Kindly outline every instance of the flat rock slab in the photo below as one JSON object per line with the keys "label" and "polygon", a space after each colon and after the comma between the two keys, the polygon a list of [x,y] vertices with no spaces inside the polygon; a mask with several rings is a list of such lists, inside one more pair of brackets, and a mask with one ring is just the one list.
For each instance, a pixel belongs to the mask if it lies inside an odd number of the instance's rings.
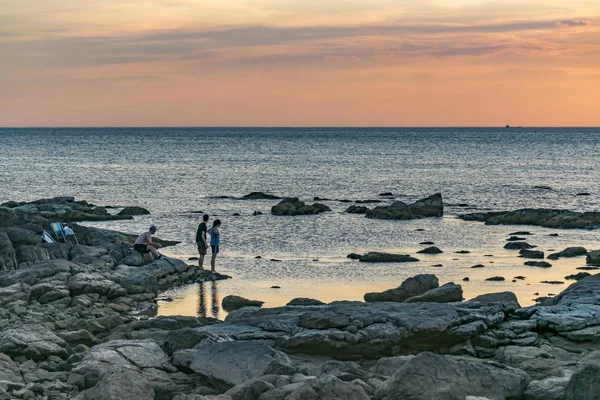
{"label": "flat rock slab", "polygon": [[444,351],[502,323],[508,314],[514,312],[517,306],[513,303],[390,303],[335,302],[320,306],[295,307],[291,306],[267,309],[255,309],[247,308],[229,313],[224,324],[199,328],[219,336],[226,335],[232,339],[249,338],[256,340],[269,340],[286,351],[331,356],[342,359],[376,358],[425,350]]}
{"label": "flat rock slab", "polygon": [[40,361],[44,360],[49,356],[57,356],[61,358],[66,359],[69,353],[69,346],[65,341],[44,327],[39,325],[23,325],[11,327],[0,332],[0,353],[4,353],[12,357],[23,356],[33,360]]}

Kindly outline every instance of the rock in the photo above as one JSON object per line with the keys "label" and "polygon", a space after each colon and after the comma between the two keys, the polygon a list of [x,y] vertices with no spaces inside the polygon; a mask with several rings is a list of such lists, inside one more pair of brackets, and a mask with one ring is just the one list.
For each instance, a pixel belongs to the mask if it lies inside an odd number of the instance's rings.
{"label": "rock", "polygon": [[439,281],[435,275],[427,274],[420,274],[405,280],[401,285],[394,289],[390,289],[380,293],[369,293],[365,294],[364,299],[367,302],[382,302],[387,301],[398,302],[402,302],[412,297],[418,296],[427,292],[428,291],[439,287]]}
{"label": "rock", "polygon": [[497,277],[493,277],[485,279],[487,281],[505,281],[505,278],[503,277],[495,276]]}
{"label": "rock", "polygon": [[564,282],[560,281],[550,281],[544,280],[546,281],[542,281],[539,283],[550,284],[556,285],[559,284],[564,284]]}
{"label": "rock", "polygon": [[426,242],[421,242],[418,244],[423,245],[433,245],[436,243],[429,241],[424,241]]}
{"label": "rock", "polygon": [[268,194],[261,192],[252,192],[250,193],[245,195],[241,198],[248,200],[277,200],[282,198],[274,195]]}
{"label": "rock", "polygon": [[468,277],[466,277],[464,278],[463,279],[464,282],[469,282],[470,280],[470,278]]}
{"label": "rock", "polygon": [[[6,232],[0,230],[0,271],[8,271],[18,269],[18,262],[16,258],[15,250]],[[0,215],[1,218],[1,212]]]}
{"label": "rock", "polygon": [[591,364],[585,366],[583,369],[573,374],[565,389],[565,400],[595,400],[599,398],[600,390],[600,364]]}
{"label": "rock", "polygon": [[600,250],[593,250],[595,251],[590,251],[587,255],[586,259],[586,263],[589,265],[593,265],[600,266]]}
{"label": "rock", "polygon": [[367,218],[380,219],[398,219],[403,220],[430,217],[443,217],[443,203],[441,194],[437,193],[427,198],[422,199],[412,204],[408,204],[398,201],[395,202],[388,206],[379,206],[369,211],[366,215]]}
{"label": "rock", "polygon": [[510,236],[529,235],[534,235],[531,232],[527,231],[519,231],[515,232],[509,233]]}
{"label": "rock", "polygon": [[485,396],[496,399],[517,398],[522,395],[530,380],[526,373],[520,370],[489,363],[452,358],[425,352],[419,354],[407,362],[389,379],[376,389],[375,399],[396,400],[417,400],[442,399],[462,400],[469,396]]}
{"label": "rock", "polygon": [[260,211],[255,211],[251,214],[254,216],[257,216],[262,215],[264,214]]}
{"label": "rock", "polygon": [[113,400],[126,398],[128,400],[142,400],[155,399],[156,393],[145,377],[141,374],[134,370],[124,369],[118,371],[112,370],[103,375],[98,384],[91,389],[84,391],[83,394],[85,400]]}
{"label": "rock", "polygon": [[587,254],[587,250],[585,248],[581,247],[570,247],[558,253],[550,254],[547,258],[551,260],[556,260],[560,258],[568,258],[580,256],[583,256]]}
{"label": "rock", "polygon": [[545,255],[543,251],[531,250],[526,249],[522,249],[519,253],[519,257],[535,259],[544,259]]}
{"label": "rock", "polygon": [[98,341],[90,332],[84,329],[80,329],[82,330],[67,332],[57,332],[57,336],[58,336],[70,345],[74,347],[79,344],[83,344],[90,347],[96,345]]}
{"label": "rock", "polygon": [[225,394],[229,396],[233,400],[257,400],[261,394],[271,389],[275,389],[274,385],[260,378],[252,378],[245,381],[239,384],[228,390]]}
{"label": "rock", "polygon": [[523,264],[526,266],[530,266],[544,268],[549,268],[553,265],[545,261],[528,261]]}
{"label": "rock", "polygon": [[600,268],[600,266],[585,266],[583,267],[578,267],[575,269],[580,270],[599,270]]}
{"label": "rock", "polygon": [[282,287],[275,285],[270,287],[272,289],[279,289]]}
{"label": "rock", "polygon": [[296,198],[284,198],[281,202],[274,206],[273,206],[271,211],[273,215],[291,215],[289,216],[301,215],[316,214],[324,212],[331,211],[329,207],[320,203],[315,203],[312,205],[307,205],[303,202]]}
{"label": "rock", "polygon": [[16,247],[26,245],[37,245],[42,243],[42,239],[41,236],[30,230],[24,229],[20,227],[13,227],[6,230],[6,232],[13,246]]}
{"label": "rock", "polygon": [[590,196],[591,194],[587,192],[580,192],[582,193],[577,193],[576,196]]}
{"label": "rock", "polygon": [[504,292],[490,293],[477,296],[469,301],[490,302],[511,302],[516,303],[520,309],[520,306],[517,297],[513,292],[506,291]]}
{"label": "rock", "polygon": [[151,214],[150,213],[147,209],[141,207],[135,206],[129,206],[124,208],[116,215],[126,216],[147,215]]}
{"label": "rock", "polygon": [[425,254],[439,254],[444,252],[440,249],[434,246],[431,246],[419,251],[418,252],[418,253]]}
{"label": "rock", "polygon": [[19,387],[26,386],[19,368],[8,355],[0,353],[0,387]]}
{"label": "rock", "polygon": [[358,206],[355,205],[351,206],[344,211],[345,213],[354,214],[366,214],[371,210],[367,207],[363,206]]}
{"label": "rock", "polygon": [[477,264],[475,265],[469,268],[474,269],[485,268],[485,265],[481,264]]}
{"label": "rock", "polygon": [[527,278],[523,276],[517,276],[513,278],[520,280],[524,280]]}
{"label": "rock", "polygon": [[286,304],[288,306],[309,306],[321,305],[326,304],[316,299],[306,298],[295,298]]}
{"label": "rock", "polygon": [[549,228],[570,229],[597,229],[600,225],[600,212],[575,212],[567,210],[549,209],[521,209],[516,211],[483,213],[460,215],[459,218],[466,220],[475,220],[484,221],[488,225],[529,225],[540,226]]}
{"label": "rock", "polygon": [[470,251],[466,250],[459,250],[461,251],[457,251],[454,253],[459,254],[470,254]]}
{"label": "rock", "polygon": [[389,192],[382,192],[384,193],[380,193],[379,196],[387,196],[385,197],[393,196],[393,193]]}
{"label": "rock", "polygon": [[351,253],[347,255],[347,258],[351,259],[358,260],[362,257],[363,257],[363,255],[355,253]]}
{"label": "rock", "polygon": [[0,332],[0,352],[4,353],[12,357],[24,356],[35,361],[40,361],[44,360],[49,356],[57,356],[65,360],[69,353],[68,349],[69,347],[66,342],[41,325],[20,325],[8,328]]}
{"label": "rock", "polygon": [[463,292],[461,286],[451,282],[436,288],[432,289],[428,291],[421,295],[415,296],[408,299],[404,301],[408,303],[421,302],[446,303],[451,302],[458,302],[462,301]]}
{"label": "rock", "polygon": [[174,354],[173,361],[176,365],[190,370],[230,387],[237,385],[249,379],[269,374],[285,375],[294,373],[295,369],[287,355],[270,347],[264,343],[243,341],[213,343],[209,342],[203,342],[194,349],[190,350],[180,350]]}
{"label": "rock", "polygon": [[525,242],[510,242],[505,244],[504,248],[508,250],[518,250],[529,249],[535,247]]}
{"label": "rock", "polygon": [[566,387],[572,375],[572,371],[566,371],[564,376],[558,377],[551,377],[544,379],[531,381],[524,394],[524,400],[564,400]]}
{"label": "rock", "polygon": [[585,278],[589,276],[591,276],[591,274],[586,272],[580,272],[580,273],[569,275],[564,278],[567,280],[574,280],[578,281]]}
{"label": "rock", "polygon": [[521,237],[515,236],[511,236],[506,240],[510,242],[511,241],[522,241],[527,239]]}
{"label": "rock", "polygon": [[418,262],[419,260],[409,255],[398,254],[394,254],[379,252],[369,252],[361,257],[359,260],[361,262],[376,263],[383,263],[406,262]]}
{"label": "rock", "polygon": [[243,307],[261,307],[264,302],[256,300],[251,300],[238,296],[233,295],[229,295],[222,299],[222,306],[224,310],[228,312],[239,309]]}

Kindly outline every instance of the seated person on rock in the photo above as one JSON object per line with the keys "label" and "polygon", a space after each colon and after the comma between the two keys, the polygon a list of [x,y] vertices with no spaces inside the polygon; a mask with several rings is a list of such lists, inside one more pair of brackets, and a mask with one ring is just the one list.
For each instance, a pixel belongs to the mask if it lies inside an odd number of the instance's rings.
{"label": "seated person on rock", "polygon": [[155,259],[161,259],[162,255],[158,253],[157,249],[163,247],[158,243],[153,242],[151,236],[156,233],[157,229],[156,226],[152,225],[147,232],[140,235],[136,240],[134,245],[134,249],[140,253],[144,254],[150,252]]}

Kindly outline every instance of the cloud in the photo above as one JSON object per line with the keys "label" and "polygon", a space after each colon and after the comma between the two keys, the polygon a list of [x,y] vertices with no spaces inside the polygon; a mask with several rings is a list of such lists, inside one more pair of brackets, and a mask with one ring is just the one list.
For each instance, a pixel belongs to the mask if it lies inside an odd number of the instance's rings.
{"label": "cloud", "polygon": [[561,20],[558,24],[559,26],[574,27],[580,27],[588,25],[589,24],[585,21],[565,20]]}

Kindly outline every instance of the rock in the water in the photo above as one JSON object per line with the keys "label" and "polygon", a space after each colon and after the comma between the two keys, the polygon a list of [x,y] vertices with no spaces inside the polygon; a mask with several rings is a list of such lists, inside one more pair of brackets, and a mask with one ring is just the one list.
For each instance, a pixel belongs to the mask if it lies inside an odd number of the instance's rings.
{"label": "rock in the water", "polygon": [[527,374],[521,370],[490,363],[457,359],[426,352],[419,354],[407,362],[389,379],[376,389],[375,396],[376,400],[428,400],[435,399],[462,400],[469,396],[483,396],[494,399],[518,398],[522,395],[530,380]]}
{"label": "rock in the water", "polygon": [[505,291],[506,292],[490,293],[477,296],[469,301],[490,302],[513,302],[519,304],[517,297],[513,292]]}
{"label": "rock in the water", "polygon": [[545,261],[528,261],[523,264],[526,266],[530,266],[544,268],[549,268],[553,265]]}
{"label": "rock in the water", "polygon": [[526,242],[510,242],[505,244],[504,248],[510,250],[520,250],[533,248],[535,246],[533,246]]}
{"label": "rock in the water", "polygon": [[351,253],[347,255],[347,258],[351,259],[358,260],[362,257],[363,257],[363,255],[355,253]]}
{"label": "rock in the water", "polygon": [[505,278],[504,277],[496,276],[497,277],[493,277],[485,279],[487,281],[505,281]]}
{"label": "rock in the water", "polygon": [[453,284],[455,283],[451,282],[436,288],[432,289],[428,291],[421,295],[415,296],[408,299],[404,301],[408,303],[421,302],[445,303],[452,302],[458,302],[462,301],[463,292],[461,285]]}
{"label": "rock in the water", "polygon": [[188,350],[180,350],[174,354],[173,359],[175,365],[189,369],[208,378],[222,383],[227,386],[235,386],[248,379],[269,374],[287,375],[295,373],[295,368],[286,354],[276,350],[263,343],[243,341],[233,342],[203,342],[194,349]]}
{"label": "rock in the water", "polygon": [[547,258],[551,260],[556,260],[560,258],[568,258],[587,255],[587,250],[583,247],[569,247],[562,251],[557,253],[550,254]]}
{"label": "rock in the water", "polygon": [[150,213],[147,209],[141,207],[135,206],[130,206],[122,209],[117,215],[126,216],[147,215],[151,214]]}
{"label": "rock in the water", "polygon": [[234,295],[230,295],[223,298],[222,302],[222,306],[224,310],[228,312],[239,309],[243,307],[261,307],[264,302],[256,300],[251,300],[238,296]]}
{"label": "rock in the water", "polygon": [[354,206],[350,206],[347,210],[346,208],[345,213],[356,214],[365,214],[369,212],[371,210],[367,207],[363,206],[359,206],[353,205]]}
{"label": "rock in the water", "polygon": [[469,268],[474,269],[485,268],[485,265],[481,264],[477,264],[472,266]]}
{"label": "rock in the water", "polygon": [[558,285],[559,284],[564,284],[564,282],[560,281],[552,281],[544,280],[546,281],[541,281],[541,283],[548,284]]}
{"label": "rock in the water", "polygon": [[386,253],[378,252],[370,252],[360,257],[359,262],[378,263],[383,263],[406,262],[418,262],[419,260],[409,255],[397,254]]}
{"label": "rock in the water", "polygon": [[506,240],[510,242],[511,241],[522,241],[527,239],[521,237],[515,236],[511,236]]}
{"label": "rock in the water", "polygon": [[402,302],[409,298],[421,295],[432,289],[439,288],[439,281],[435,275],[427,274],[420,274],[405,280],[399,287],[378,293],[374,292],[365,294],[364,299],[367,302],[382,302],[387,301],[398,302]]}
{"label": "rock in the water", "polygon": [[331,211],[331,209],[325,205],[320,203],[315,203],[312,205],[306,205],[306,203],[301,201],[297,198],[284,198],[281,202],[274,206],[273,206],[271,211],[273,215],[287,215],[291,216],[300,215],[316,214],[324,212]]}
{"label": "rock in the water", "polygon": [[405,220],[428,217],[443,217],[443,203],[441,194],[437,193],[429,197],[419,200],[412,204],[408,204],[398,201],[395,202],[388,206],[377,206],[366,214],[366,218],[381,219],[394,219]]}
{"label": "rock in the water", "polygon": [[419,251],[418,252],[418,253],[425,254],[438,254],[443,253],[443,251],[437,247],[433,246],[431,246]]}
{"label": "rock in the water", "polygon": [[591,364],[586,366],[581,370],[573,374],[565,390],[565,400],[598,400],[600,397],[600,364]]}
{"label": "rock in the water", "polygon": [[587,255],[586,259],[586,263],[589,265],[593,265],[600,266],[600,250],[593,250],[595,251],[590,251]]}
{"label": "rock in the water", "polygon": [[323,305],[324,303],[319,300],[315,299],[307,298],[295,298],[286,304],[288,306],[308,306]]}
{"label": "rock in the water", "polygon": [[536,250],[522,249],[519,253],[519,257],[535,259],[544,259],[545,255],[543,251]]}
{"label": "rock in the water", "polygon": [[264,200],[262,199],[269,200],[275,200],[280,199],[282,198],[274,195],[268,194],[261,192],[252,192],[243,196],[243,199],[252,200]]}
{"label": "rock in the water", "polygon": [[483,221],[488,225],[529,225],[540,226],[549,228],[570,229],[597,229],[600,225],[600,212],[575,212],[567,210],[551,209],[522,209],[514,211],[481,213],[460,215],[459,218],[466,220],[472,220]]}
{"label": "rock in the water", "polygon": [[565,277],[566,280],[574,280],[578,281],[585,278],[589,276],[591,276],[591,274],[586,272],[581,272],[579,273],[566,276]]}

